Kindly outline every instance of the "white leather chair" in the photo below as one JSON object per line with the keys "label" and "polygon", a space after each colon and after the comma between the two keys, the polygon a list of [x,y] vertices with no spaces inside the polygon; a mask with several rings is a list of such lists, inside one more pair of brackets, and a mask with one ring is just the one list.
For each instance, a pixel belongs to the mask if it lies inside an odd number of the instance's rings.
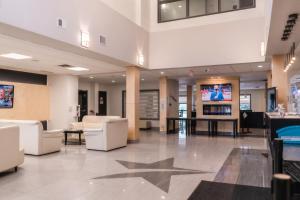
{"label": "white leather chair", "polygon": [[83,119],[83,124],[82,124],[84,132],[86,143],[86,148],[90,150],[97,150],[106,151],[127,146],[128,130],[128,120],[121,118],[118,116],[85,116]]}
{"label": "white leather chair", "polygon": [[23,145],[25,154],[34,155],[42,155],[57,152],[61,150],[62,144],[63,134],[63,130],[59,130],[45,131],[44,132],[43,127],[40,121],[28,120],[0,120],[0,126],[3,125],[16,125],[20,127],[20,136],[21,144]]}
{"label": "white leather chair", "polygon": [[0,172],[3,172],[13,168],[17,171],[17,167],[23,163],[24,161],[24,152],[20,147],[19,131],[19,127],[17,126],[9,126],[5,127],[0,127]]}

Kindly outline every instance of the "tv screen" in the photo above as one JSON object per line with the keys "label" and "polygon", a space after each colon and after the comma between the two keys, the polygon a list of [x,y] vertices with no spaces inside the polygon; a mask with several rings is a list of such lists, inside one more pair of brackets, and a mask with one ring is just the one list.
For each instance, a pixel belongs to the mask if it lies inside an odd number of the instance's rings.
{"label": "tv screen", "polygon": [[0,108],[11,108],[13,107],[14,93],[14,86],[12,85],[0,85]]}
{"label": "tv screen", "polygon": [[203,101],[231,101],[232,99],[232,85],[230,84],[213,84],[209,85],[201,85],[202,102]]}

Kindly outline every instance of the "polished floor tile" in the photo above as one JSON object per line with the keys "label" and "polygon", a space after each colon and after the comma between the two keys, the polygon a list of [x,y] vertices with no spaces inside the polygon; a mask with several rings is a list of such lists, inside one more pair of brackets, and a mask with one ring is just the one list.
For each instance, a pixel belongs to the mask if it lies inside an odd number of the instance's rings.
{"label": "polished floor tile", "polygon": [[[166,135],[151,131],[149,132],[142,132],[140,143],[136,144],[129,144],[127,147],[108,152],[90,151],[86,150],[84,146],[67,146],[63,148],[61,152],[40,157],[26,156],[25,161],[17,173],[11,173],[0,176],[0,199],[11,200],[51,200],[112,200],[116,199],[121,200],[139,200],[143,199],[148,200],[162,199],[181,200],[187,199],[202,180],[213,181],[234,149],[254,149],[266,151],[267,147],[267,141],[263,138],[242,137],[236,139],[229,137],[186,136],[182,134],[178,135]],[[109,178],[111,176],[116,176],[121,174],[132,174],[128,176]]]}

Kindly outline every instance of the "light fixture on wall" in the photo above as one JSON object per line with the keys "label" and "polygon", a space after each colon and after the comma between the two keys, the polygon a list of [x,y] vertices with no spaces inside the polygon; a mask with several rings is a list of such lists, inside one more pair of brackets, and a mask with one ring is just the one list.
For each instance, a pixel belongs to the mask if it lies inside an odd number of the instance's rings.
{"label": "light fixture on wall", "polygon": [[296,58],[295,53],[296,46],[294,42],[290,50],[290,51],[285,57],[285,65],[284,72],[287,72],[290,68],[295,62]]}
{"label": "light fixture on wall", "polygon": [[144,60],[145,62],[144,57],[141,53],[138,57],[138,65],[143,66],[144,64]]}
{"label": "light fixture on wall", "polygon": [[261,56],[264,57],[265,55],[266,50],[265,46],[265,42],[261,42]]}
{"label": "light fixture on wall", "polygon": [[90,37],[88,32],[85,32],[81,31],[81,46],[87,48],[89,47]]}

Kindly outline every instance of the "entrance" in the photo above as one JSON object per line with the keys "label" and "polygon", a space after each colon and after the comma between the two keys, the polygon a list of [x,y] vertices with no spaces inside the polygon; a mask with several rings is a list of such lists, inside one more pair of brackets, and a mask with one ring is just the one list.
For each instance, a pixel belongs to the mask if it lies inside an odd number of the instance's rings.
{"label": "entrance", "polygon": [[107,92],[105,91],[99,91],[98,100],[98,115],[101,116],[106,116],[107,114]]}
{"label": "entrance", "polygon": [[80,106],[80,114],[79,121],[81,122],[83,117],[86,115],[88,115],[88,91],[83,90],[79,90],[78,101],[78,102]]}

